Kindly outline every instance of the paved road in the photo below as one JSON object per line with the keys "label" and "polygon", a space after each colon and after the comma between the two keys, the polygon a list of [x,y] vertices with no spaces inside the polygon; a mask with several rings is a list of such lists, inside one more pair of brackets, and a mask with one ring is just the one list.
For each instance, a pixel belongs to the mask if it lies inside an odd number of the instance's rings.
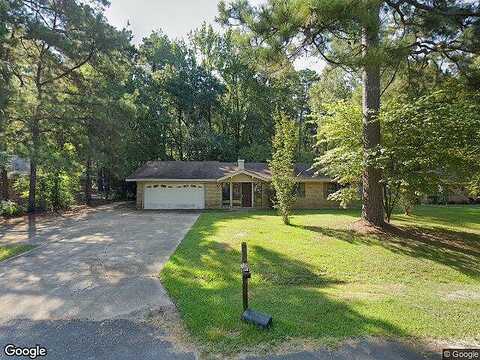
{"label": "paved road", "polygon": [[44,344],[49,350],[48,359],[91,359],[156,358],[160,355],[170,358],[194,358],[194,353],[175,353],[170,343],[160,340],[166,334],[145,322],[145,315],[152,311],[171,308],[172,304],[157,276],[162,267],[198,216],[196,212],[141,212],[121,206],[103,206],[94,211],[67,218],[46,219],[15,224],[11,227],[4,227],[0,233],[0,243],[25,242],[40,244],[35,250],[23,256],[0,263],[0,359],[3,355],[3,345],[7,343],[31,344]]}
{"label": "paved road", "polygon": [[339,360],[441,360],[440,353],[425,349],[418,345],[414,347],[400,342],[375,339],[368,340],[359,340],[347,342],[336,349],[321,349],[314,351],[309,351],[297,352],[281,355],[258,357],[248,357],[244,360]]}

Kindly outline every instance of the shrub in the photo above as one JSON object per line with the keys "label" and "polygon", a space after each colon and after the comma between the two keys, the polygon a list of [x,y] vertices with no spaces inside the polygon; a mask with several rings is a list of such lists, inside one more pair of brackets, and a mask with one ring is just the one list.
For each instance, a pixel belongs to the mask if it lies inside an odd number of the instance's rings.
{"label": "shrub", "polygon": [[0,215],[6,217],[11,217],[18,216],[22,215],[25,211],[20,205],[13,201],[9,200],[5,200],[0,202]]}
{"label": "shrub", "polygon": [[[61,172],[50,174],[39,172],[37,179],[36,208],[42,210],[54,210],[68,209],[71,205],[75,204],[75,196],[79,189],[79,180],[78,176]],[[28,176],[24,176],[18,178],[14,183],[13,187],[18,194],[24,199],[28,199],[29,180]]]}

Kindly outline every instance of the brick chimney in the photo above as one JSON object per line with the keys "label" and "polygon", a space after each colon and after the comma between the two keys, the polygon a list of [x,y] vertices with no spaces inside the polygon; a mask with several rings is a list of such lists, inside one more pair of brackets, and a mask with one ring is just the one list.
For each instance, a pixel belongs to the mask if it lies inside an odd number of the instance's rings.
{"label": "brick chimney", "polygon": [[245,168],[245,160],[241,159],[238,159],[238,167],[241,171],[242,170]]}

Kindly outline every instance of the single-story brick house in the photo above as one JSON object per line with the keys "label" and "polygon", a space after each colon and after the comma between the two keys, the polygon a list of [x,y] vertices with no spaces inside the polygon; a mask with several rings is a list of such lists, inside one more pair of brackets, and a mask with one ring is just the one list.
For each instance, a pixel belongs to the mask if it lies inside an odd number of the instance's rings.
{"label": "single-story brick house", "polygon": [[[271,183],[271,171],[266,163],[251,163],[240,160],[235,163],[212,161],[149,161],[125,180],[137,183],[137,193],[136,200],[138,209],[206,209],[235,208],[266,208],[271,207],[271,198],[273,194]],[[328,193],[336,190],[335,185],[328,177],[315,174],[314,170],[303,164],[296,164],[295,169],[295,174],[297,181],[297,197],[295,208],[304,209],[310,209],[337,206],[334,202],[327,200]]]}

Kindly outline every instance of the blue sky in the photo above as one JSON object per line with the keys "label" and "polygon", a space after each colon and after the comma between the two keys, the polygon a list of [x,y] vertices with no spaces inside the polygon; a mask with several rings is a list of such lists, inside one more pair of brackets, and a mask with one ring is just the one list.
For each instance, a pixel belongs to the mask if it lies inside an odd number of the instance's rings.
{"label": "blue sky", "polygon": [[[134,36],[134,42],[138,43],[153,30],[161,29],[171,38],[185,38],[189,32],[199,26],[205,21],[213,24],[217,11],[218,0],[111,0],[111,6],[106,10],[106,15],[110,22],[118,28],[123,28],[129,23]],[[323,67],[323,63],[319,59],[313,58],[303,58],[296,61],[295,65],[297,69],[310,68],[320,71]],[[251,0],[250,3],[259,4],[264,0]]]}

